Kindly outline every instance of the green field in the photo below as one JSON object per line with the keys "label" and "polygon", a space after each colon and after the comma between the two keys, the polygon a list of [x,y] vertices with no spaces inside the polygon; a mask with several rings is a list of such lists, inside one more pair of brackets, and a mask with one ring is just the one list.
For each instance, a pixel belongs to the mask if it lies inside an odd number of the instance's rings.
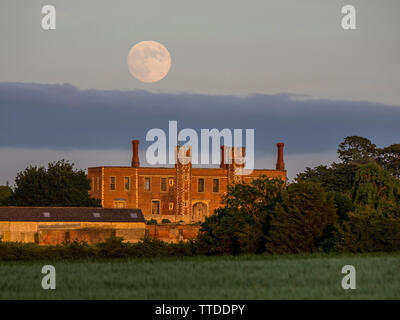
{"label": "green field", "polygon": [[[302,255],[280,256],[201,257],[150,259],[144,260],[74,261],[68,262],[0,262],[0,299],[7,299],[400,299],[400,254],[387,254],[332,255]],[[46,264],[54,264],[57,272],[57,290],[42,290],[41,285],[41,267]],[[343,290],[341,286],[342,275],[341,268],[346,264],[354,265],[357,272],[357,290]]]}

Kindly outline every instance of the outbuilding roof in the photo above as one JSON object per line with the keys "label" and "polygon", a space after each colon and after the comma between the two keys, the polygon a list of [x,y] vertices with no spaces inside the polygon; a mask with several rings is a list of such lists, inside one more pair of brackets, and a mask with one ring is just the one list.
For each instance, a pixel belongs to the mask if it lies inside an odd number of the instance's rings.
{"label": "outbuilding roof", "polygon": [[0,221],[30,221],[43,222],[48,221],[52,222],[56,221],[65,222],[146,222],[140,209],[89,208],[83,207],[0,207]]}

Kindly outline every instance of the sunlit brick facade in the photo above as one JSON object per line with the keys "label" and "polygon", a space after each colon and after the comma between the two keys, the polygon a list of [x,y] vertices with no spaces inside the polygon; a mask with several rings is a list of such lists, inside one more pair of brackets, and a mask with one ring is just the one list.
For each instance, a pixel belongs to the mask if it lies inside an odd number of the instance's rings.
{"label": "sunlit brick facade", "polygon": [[[166,218],[172,222],[180,222],[191,223],[201,221],[207,216],[212,214],[216,208],[220,207],[222,198],[226,192],[228,184],[237,183],[249,183],[253,179],[263,175],[272,178],[280,178],[286,181],[286,172],[283,157],[283,143],[277,143],[278,151],[276,169],[255,169],[250,175],[237,175],[235,170],[238,166],[234,162],[225,161],[224,153],[224,147],[222,147],[222,160],[219,168],[194,168],[191,163],[183,164],[178,160],[174,168],[162,167],[141,167],[138,155],[138,140],[132,141],[133,147],[131,167],[93,167],[88,169],[88,174],[92,186],[90,196],[100,199],[104,208],[140,208],[146,219],[155,219],[159,222]],[[183,150],[189,157],[191,150]]]}

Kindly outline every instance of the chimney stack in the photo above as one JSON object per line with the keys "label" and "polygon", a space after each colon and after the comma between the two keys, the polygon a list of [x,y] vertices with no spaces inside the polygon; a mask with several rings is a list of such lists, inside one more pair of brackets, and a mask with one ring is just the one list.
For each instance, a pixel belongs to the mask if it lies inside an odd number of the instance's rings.
{"label": "chimney stack", "polygon": [[277,144],[277,157],[276,170],[281,170],[281,171],[285,170],[285,166],[283,157],[283,153],[284,143],[280,142],[278,143]]}
{"label": "chimney stack", "polygon": [[138,150],[139,140],[132,140],[132,148],[133,146],[132,155],[132,159],[131,166],[134,168],[138,168],[140,165]]}
{"label": "chimney stack", "polygon": [[226,168],[225,159],[225,146],[223,145],[219,148],[221,148],[221,159],[220,168]]}

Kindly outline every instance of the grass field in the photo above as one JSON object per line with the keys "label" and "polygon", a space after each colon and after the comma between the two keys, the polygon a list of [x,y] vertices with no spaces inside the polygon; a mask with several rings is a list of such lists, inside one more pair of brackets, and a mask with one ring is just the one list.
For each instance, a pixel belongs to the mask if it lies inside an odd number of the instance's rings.
{"label": "grass field", "polygon": [[[400,299],[400,253],[394,254],[322,255],[262,256],[169,258],[145,260],[127,260],[53,262],[0,262],[0,299],[7,299]],[[57,290],[42,290],[41,285],[41,267],[46,264],[53,264],[56,268]],[[341,286],[342,275],[341,268],[348,264],[353,265],[357,272],[357,290],[343,290]]]}

